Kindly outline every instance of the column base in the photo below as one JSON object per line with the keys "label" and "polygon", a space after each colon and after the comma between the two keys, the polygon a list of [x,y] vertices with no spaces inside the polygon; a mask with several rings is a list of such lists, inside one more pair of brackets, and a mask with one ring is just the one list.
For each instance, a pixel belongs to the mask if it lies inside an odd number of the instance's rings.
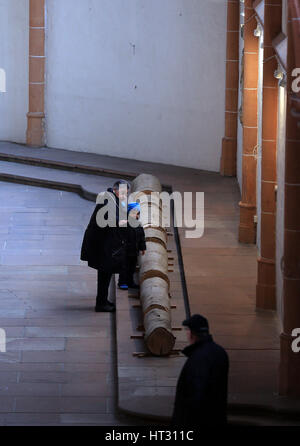
{"label": "column base", "polygon": [[257,261],[258,261],[258,280],[256,288],[256,307],[262,309],[276,310],[276,268],[275,261],[270,259],[259,257]]}
{"label": "column base", "polygon": [[236,139],[224,137],[222,141],[222,152],[221,159],[220,174],[224,176],[236,176],[236,170],[237,148],[237,141]]}
{"label": "column base", "polygon": [[26,143],[28,146],[35,147],[42,147],[45,145],[44,134],[44,121],[45,115],[42,113],[28,113],[27,116],[28,120],[26,136]]}
{"label": "column base", "polygon": [[[281,354],[279,370],[279,394],[281,395],[300,398],[300,353],[293,352],[292,347],[293,340],[297,339],[293,337],[284,333],[280,337],[280,342]],[[298,347],[300,344],[300,342],[298,342]]]}
{"label": "column base", "polygon": [[256,206],[247,203],[239,202],[240,210],[240,214],[239,237],[239,242],[247,244],[256,244],[256,225],[254,221],[254,218],[256,214]]}

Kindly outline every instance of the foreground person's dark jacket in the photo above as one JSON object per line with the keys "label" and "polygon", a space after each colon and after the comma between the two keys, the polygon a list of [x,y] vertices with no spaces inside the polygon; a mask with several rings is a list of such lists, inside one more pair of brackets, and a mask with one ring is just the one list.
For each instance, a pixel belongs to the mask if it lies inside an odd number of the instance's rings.
{"label": "foreground person's dark jacket", "polygon": [[129,215],[128,219],[127,238],[127,256],[133,257],[138,256],[138,255],[140,251],[146,251],[146,245],[145,234],[144,229],[140,223],[140,225],[136,227],[132,225],[131,224],[131,218]]}
{"label": "foreground person's dark jacket", "polygon": [[108,227],[102,228],[98,226],[96,218],[98,212],[103,206],[107,204],[107,200],[105,200],[104,204],[99,204],[96,206],[84,235],[81,252],[81,260],[87,261],[89,266],[95,269],[115,273],[119,273],[122,269],[125,260],[126,252],[126,228],[119,227],[119,201],[115,194],[113,194],[112,189],[110,189],[104,194],[110,194],[109,199],[112,199],[115,203],[117,227]]}
{"label": "foreground person's dark jacket", "polygon": [[225,425],[227,421],[227,387],[229,363],[227,354],[223,348],[215,343],[210,335],[208,335],[200,341],[185,348],[183,352],[188,358],[183,368],[178,381],[172,423],[173,426],[185,426],[196,427],[210,425]]}

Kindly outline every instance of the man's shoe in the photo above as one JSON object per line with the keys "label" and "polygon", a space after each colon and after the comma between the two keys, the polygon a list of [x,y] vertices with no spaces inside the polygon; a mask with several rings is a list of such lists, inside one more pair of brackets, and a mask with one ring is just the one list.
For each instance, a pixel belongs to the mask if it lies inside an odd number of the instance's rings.
{"label": "man's shoe", "polygon": [[119,289],[124,290],[128,290],[128,285],[124,284],[120,285],[118,285],[119,287]]}
{"label": "man's shoe", "polygon": [[108,301],[103,304],[95,306],[95,312],[115,312],[116,308],[114,304]]}

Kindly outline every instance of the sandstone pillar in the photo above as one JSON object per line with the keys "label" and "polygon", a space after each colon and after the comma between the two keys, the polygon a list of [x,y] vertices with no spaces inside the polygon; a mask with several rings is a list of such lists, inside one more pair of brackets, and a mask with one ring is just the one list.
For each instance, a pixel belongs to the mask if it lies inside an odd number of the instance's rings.
{"label": "sandstone pillar", "polygon": [[279,391],[283,395],[300,397],[300,353],[293,352],[292,347],[293,338],[292,333],[295,328],[300,328],[300,204],[300,93],[293,91],[292,84],[295,79],[291,74],[296,67],[296,57],[299,57],[300,47],[300,8],[299,1],[289,0],[288,27],[288,50],[287,87],[288,98],[287,111],[286,154],[285,191],[285,227],[283,272],[284,272],[283,307],[283,331],[281,338],[280,381]]}
{"label": "sandstone pillar", "polygon": [[239,46],[240,24],[240,13],[239,0],[228,0],[227,21],[227,40],[226,63],[226,88],[225,111],[225,135],[222,141],[222,150],[220,171],[223,176],[236,176],[237,140],[238,101],[239,83]]}
{"label": "sandstone pillar", "polygon": [[44,145],[44,120],[45,116],[44,111],[45,73],[45,0],[30,0],[29,37],[29,108],[27,116],[28,121],[26,139],[27,145],[35,147],[40,147]]}
{"label": "sandstone pillar", "polygon": [[257,307],[265,309],[276,309],[276,266],[275,262],[276,254],[276,193],[275,188],[277,180],[276,158],[277,148],[278,92],[278,81],[274,76],[278,64],[272,44],[273,39],[281,32],[282,24],[282,0],[277,0],[270,2],[265,2],[264,21],[264,51],[263,74],[263,98],[262,123],[261,196],[261,252],[258,261],[258,279],[256,293],[256,303]]}
{"label": "sandstone pillar", "polygon": [[252,0],[245,0],[244,48],[244,91],[243,132],[243,150],[242,173],[242,199],[240,203],[240,212],[239,241],[242,243],[254,244],[256,240],[256,227],[254,219],[256,212],[256,167],[257,163],[256,159],[258,138],[258,115],[257,92],[259,67],[258,66],[258,39],[254,35],[257,24]]}

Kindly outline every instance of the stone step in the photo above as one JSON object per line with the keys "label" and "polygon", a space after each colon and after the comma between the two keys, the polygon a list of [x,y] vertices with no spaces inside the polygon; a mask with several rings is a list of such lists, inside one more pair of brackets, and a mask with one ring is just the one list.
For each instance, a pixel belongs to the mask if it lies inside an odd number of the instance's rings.
{"label": "stone step", "polygon": [[[98,193],[107,188],[107,177],[102,177],[98,175],[94,175],[59,169],[36,165],[14,162],[0,161],[0,181],[10,182],[54,189],[63,190],[76,193],[87,200],[95,202]],[[111,185],[119,178],[115,177],[111,177]]]}
{"label": "stone step", "polygon": [[[72,163],[55,159],[39,157],[32,157],[10,153],[0,152],[0,161],[23,164],[33,166],[48,168],[67,171],[78,173],[94,175],[98,176],[121,177],[130,180],[137,176],[139,174],[131,173],[125,173],[121,171],[113,170],[108,168],[104,168],[97,166],[86,165],[80,162]],[[41,155],[41,152],[37,152],[37,154]]]}

